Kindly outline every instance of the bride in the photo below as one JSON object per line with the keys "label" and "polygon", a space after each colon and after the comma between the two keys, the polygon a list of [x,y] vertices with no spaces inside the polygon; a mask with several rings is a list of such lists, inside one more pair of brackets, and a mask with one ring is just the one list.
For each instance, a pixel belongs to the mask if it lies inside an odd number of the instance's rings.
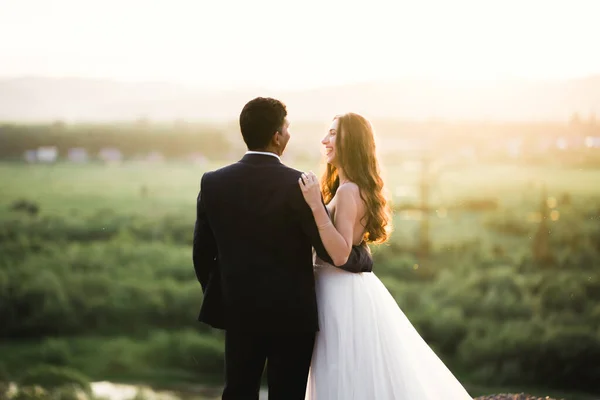
{"label": "bride", "polygon": [[[323,243],[335,266],[315,258],[315,270],[320,330],[317,334],[307,386],[306,400],[377,400],[400,399],[404,400],[473,399],[460,383],[419,335],[380,280],[372,273],[354,274],[334,267],[345,264],[353,245],[364,243],[384,243],[388,238],[391,226],[389,207],[383,194],[383,185],[375,152],[374,134],[370,123],[360,115],[350,113],[335,117],[328,133],[322,141],[326,151],[327,169],[320,184],[314,173],[303,174],[299,181],[305,200],[311,208]],[[321,195],[325,199],[331,219],[321,204]]]}

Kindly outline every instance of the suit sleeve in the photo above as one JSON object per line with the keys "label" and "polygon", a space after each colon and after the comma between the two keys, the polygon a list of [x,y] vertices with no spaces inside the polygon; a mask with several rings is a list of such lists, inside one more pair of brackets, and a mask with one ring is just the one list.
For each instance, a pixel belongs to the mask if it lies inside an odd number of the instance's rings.
{"label": "suit sleeve", "polygon": [[[294,211],[297,215],[303,231],[309,238],[319,258],[329,263],[333,263],[322,242],[319,231],[310,208],[303,198],[300,188],[296,184],[296,188],[293,192],[292,200]],[[364,244],[359,246],[353,246],[347,262],[343,265],[338,267],[347,271],[356,273],[363,272],[371,272],[373,268],[373,261],[368,245]],[[324,202],[322,200],[322,206],[326,209]]]}
{"label": "suit sleeve", "polygon": [[213,232],[209,224],[207,216],[204,191],[206,174],[204,174],[201,181],[200,190],[197,199],[197,213],[193,238],[193,262],[196,275],[204,292],[211,275],[217,270],[218,265],[217,254],[217,248]]}

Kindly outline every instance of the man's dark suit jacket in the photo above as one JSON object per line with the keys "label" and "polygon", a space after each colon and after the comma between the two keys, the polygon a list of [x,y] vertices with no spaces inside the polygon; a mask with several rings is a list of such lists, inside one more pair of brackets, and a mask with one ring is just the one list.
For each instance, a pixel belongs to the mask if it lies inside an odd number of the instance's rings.
{"label": "man's dark suit jacket", "polygon": [[[298,183],[301,172],[283,165],[274,155],[246,154],[239,162],[203,175],[197,203],[197,219],[194,230],[193,261],[197,277],[205,294],[198,319],[216,328],[260,332],[318,332],[317,307],[313,270],[312,247],[321,259],[332,262],[322,243],[312,212],[304,199]],[[342,268],[352,272],[371,272],[373,263],[367,245],[354,248],[347,263]]]}

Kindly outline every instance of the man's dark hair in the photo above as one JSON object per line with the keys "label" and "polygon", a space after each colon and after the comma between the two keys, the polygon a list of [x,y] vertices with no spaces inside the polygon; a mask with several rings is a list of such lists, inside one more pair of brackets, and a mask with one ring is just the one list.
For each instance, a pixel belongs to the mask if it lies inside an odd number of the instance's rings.
{"label": "man's dark hair", "polygon": [[271,98],[257,97],[246,104],[240,114],[239,120],[241,132],[244,140],[249,150],[258,150],[266,148],[274,134],[282,129],[287,112],[286,107],[281,101]]}

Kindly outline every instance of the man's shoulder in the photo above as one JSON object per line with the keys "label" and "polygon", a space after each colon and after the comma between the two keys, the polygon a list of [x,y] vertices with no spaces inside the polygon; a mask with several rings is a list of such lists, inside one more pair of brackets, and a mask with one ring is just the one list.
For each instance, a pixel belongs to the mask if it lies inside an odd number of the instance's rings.
{"label": "man's shoulder", "polygon": [[236,168],[237,163],[233,163],[219,168],[214,170],[210,170],[203,172],[200,181],[201,187],[207,185],[211,185],[211,183],[216,181],[220,181],[229,174],[232,170]]}
{"label": "man's shoulder", "polygon": [[240,168],[241,167],[241,163],[237,162],[221,167],[217,169],[206,171],[203,173],[203,177],[205,177],[208,179],[213,179],[220,176],[225,175],[235,170]]}
{"label": "man's shoulder", "polygon": [[284,164],[281,164],[282,169],[284,174],[291,179],[297,179],[301,176],[302,172],[294,168],[288,166]]}
{"label": "man's shoulder", "polygon": [[279,175],[278,173],[277,179],[285,190],[291,192],[295,194],[301,194],[298,181],[301,176],[302,172],[294,168],[281,164]]}

